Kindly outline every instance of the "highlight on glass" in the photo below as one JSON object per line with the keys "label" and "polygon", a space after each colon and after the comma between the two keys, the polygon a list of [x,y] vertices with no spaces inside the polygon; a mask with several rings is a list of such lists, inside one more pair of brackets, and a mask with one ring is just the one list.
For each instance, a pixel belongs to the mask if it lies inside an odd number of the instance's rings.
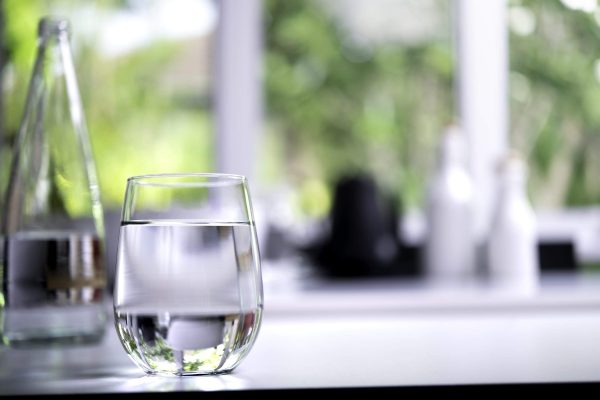
{"label": "highlight on glass", "polygon": [[222,174],[161,174],[132,177],[128,179],[122,214],[114,296],[115,325],[122,345],[132,360],[147,373],[166,375],[199,375],[231,372],[243,360],[253,346],[260,327],[263,305],[263,294],[259,252],[249,190],[246,178],[242,176]]}

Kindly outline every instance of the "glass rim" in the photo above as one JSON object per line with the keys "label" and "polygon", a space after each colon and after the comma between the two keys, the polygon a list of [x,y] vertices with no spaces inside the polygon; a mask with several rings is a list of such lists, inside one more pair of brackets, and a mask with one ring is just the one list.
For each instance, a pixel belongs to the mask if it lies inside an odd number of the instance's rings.
{"label": "glass rim", "polygon": [[[127,178],[127,183],[143,186],[168,187],[179,187],[183,186],[188,187],[226,186],[240,184],[244,185],[247,181],[246,177],[238,174],[220,173],[158,173],[156,174],[149,174],[137,175]],[[178,178],[197,178],[197,180],[187,181],[177,181]]]}

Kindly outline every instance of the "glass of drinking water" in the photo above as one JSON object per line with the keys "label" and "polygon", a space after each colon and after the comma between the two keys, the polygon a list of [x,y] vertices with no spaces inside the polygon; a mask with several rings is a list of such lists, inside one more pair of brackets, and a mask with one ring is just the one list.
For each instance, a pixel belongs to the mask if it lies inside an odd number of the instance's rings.
{"label": "glass of drinking water", "polygon": [[196,375],[231,372],[249,352],[259,331],[263,306],[263,293],[257,237],[247,180],[244,176],[223,174],[158,174],[132,177],[128,179],[122,215],[114,296],[115,325],[120,341],[131,359],[147,373],[166,375]]}

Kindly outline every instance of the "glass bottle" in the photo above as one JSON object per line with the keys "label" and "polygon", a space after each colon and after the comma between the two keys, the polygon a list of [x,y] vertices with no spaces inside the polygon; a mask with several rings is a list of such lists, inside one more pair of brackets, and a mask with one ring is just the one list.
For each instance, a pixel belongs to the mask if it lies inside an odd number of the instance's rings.
{"label": "glass bottle", "polygon": [[462,132],[458,126],[450,125],[444,132],[439,148],[436,172],[430,183],[426,207],[427,233],[425,244],[425,273],[432,282],[441,283],[447,282],[456,283],[472,282],[476,273],[475,254],[476,248],[472,226],[473,204],[474,196],[471,179],[466,167],[465,146]]}
{"label": "glass bottle", "polygon": [[513,150],[502,162],[498,171],[498,192],[488,243],[488,265],[491,282],[495,287],[515,294],[532,295],[536,293],[539,283],[539,263],[537,249],[537,240],[536,217],[528,197],[526,188],[527,178],[527,166],[522,157]]}
{"label": "glass bottle", "polygon": [[103,215],[97,178],[69,42],[70,30],[68,20],[46,17],[39,20],[37,53],[21,124],[17,134],[2,221],[2,261],[0,272],[2,283],[0,294],[0,324],[3,343],[11,346],[54,343],[85,343],[97,341],[102,337],[105,329],[106,315],[103,299],[106,286],[106,270],[104,262],[104,240]]}

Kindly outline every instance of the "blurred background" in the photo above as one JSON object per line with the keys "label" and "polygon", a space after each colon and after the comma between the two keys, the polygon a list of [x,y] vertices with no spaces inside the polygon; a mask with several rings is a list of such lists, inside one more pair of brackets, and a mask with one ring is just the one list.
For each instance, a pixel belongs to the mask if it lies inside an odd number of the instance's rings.
{"label": "blurred background", "polygon": [[[390,199],[405,244],[418,246],[424,235],[423,206],[441,132],[450,123],[459,119],[459,57],[493,57],[502,44],[489,40],[485,54],[457,53],[457,26],[459,19],[452,0],[253,0],[238,4],[207,0],[99,0],[91,2],[72,0],[0,0],[0,183],[5,190],[14,139],[21,117],[35,52],[37,22],[42,15],[55,14],[70,18],[75,61],[106,212],[109,257],[114,257],[114,242],[127,176],[165,172],[234,172],[249,175],[264,259],[274,261],[310,244],[326,229],[337,182],[350,173],[369,174]],[[600,271],[600,173],[600,7],[596,0],[511,0],[505,2],[508,55],[505,65],[507,102],[506,140],[524,156],[529,166],[528,194],[539,218],[539,237],[562,238],[573,244],[578,266],[584,271]],[[493,135],[502,125],[481,134]],[[482,81],[502,78],[491,74]]]}

